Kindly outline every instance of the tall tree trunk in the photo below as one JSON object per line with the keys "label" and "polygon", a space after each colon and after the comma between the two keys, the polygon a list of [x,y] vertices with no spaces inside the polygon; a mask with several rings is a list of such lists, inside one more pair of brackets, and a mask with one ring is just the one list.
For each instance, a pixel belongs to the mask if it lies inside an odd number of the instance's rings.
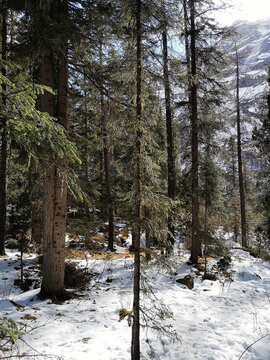
{"label": "tall tree trunk", "polygon": [[[7,186],[7,169],[8,149],[7,132],[6,127],[7,123],[5,118],[0,119],[2,123],[1,130],[1,151],[0,174],[0,255],[5,255],[5,245],[7,226],[7,205],[6,198],[7,194],[6,190]],[[6,19],[7,13],[5,4],[2,0],[2,29],[1,33],[2,37],[1,46],[2,50],[1,56],[4,61],[7,59],[7,51],[6,47],[7,43],[7,28]],[[2,95],[2,99],[1,99],[3,107],[6,107],[5,86],[6,85],[2,85],[3,89]],[[5,65],[2,65],[2,69],[1,71],[3,76],[6,76],[6,70]]]}
{"label": "tall tree trunk", "polygon": [[[65,244],[66,216],[67,192],[67,186],[61,172],[65,166],[65,159],[57,160],[57,164],[50,165],[47,170],[45,178],[44,191],[44,213],[43,236],[44,247],[43,270],[43,279],[41,289],[41,294],[58,298],[62,298],[64,293]],[[58,123],[66,129],[68,128],[68,74],[67,51],[67,43],[63,43],[58,52],[58,62],[57,77],[58,85],[57,108],[56,114],[58,119]],[[43,64],[42,74],[46,85],[53,86],[53,71],[52,56],[45,56],[43,60]],[[61,1],[59,0],[57,4],[57,15],[67,18],[67,1]],[[52,115],[54,108],[54,99],[47,93],[43,100],[45,109],[47,107]]]}
{"label": "tall tree trunk", "polygon": [[142,88],[142,34],[141,11],[141,0],[136,0],[136,35],[137,57],[137,66],[136,64],[137,73],[136,88],[137,86],[136,107],[136,121],[137,129],[135,149],[135,207],[134,250],[134,267],[133,308],[132,342],[131,349],[131,360],[140,360],[140,244],[141,222],[141,142],[142,134],[141,130],[142,122],[142,102],[141,98]]}
{"label": "tall tree trunk", "polygon": [[[191,72],[190,55],[190,53],[189,36],[188,31],[188,26],[189,20],[187,8],[187,0],[183,0],[184,19],[184,35],[185,43],[186,61],[187,71],[189,75]],[[189,100],[190,98],[190,89],[191,81],[190,76],[188,77],[189,95]],[[191,103],[191,101],[188,102]]]}
{"label": "tall tree trunk", "polygon": [[194,0],[190,0],[190,44],[191,66],[191,79],[190,98],[191,102],[190,106],[191,114],[191,137],[192,159],[192,167],[191,171],[192,177],[192,237],[191,260],[193,263],[197,263],[199,257],[201,252],[201,244],[199,232],[199,195],[198,172],[198,155],[199,157],[198,148],[198,116],[197,93],[197,72],[196,49],[196,38],[195,15],[195,9]]}
{"label": "tall tree trunk", "polygon": [[[30,181],[29,185],[36,189],[32,198],[32,203],[33,201],[31,212],[31,242],[35,244],[35,248],[38,253],[42,253],[42,248],[43,240],[42,242],[43,220],[42,210],[43,206],[42,193],[42,188],[40,172],[41,170],[36,162],[31,157],[30,170]],[[33,83],[41,83],[41,68],[39,64],[37,67],[33,66],[32,73],[33,79]],[[36,103],[37,110],[41,110],[41,98],[39,97]]]}
{"label": "tall tree trunk", "polygon": [[[112,198],[111,184],[110,175],[110,158],[108,146],[107,123],[107,119],[105,107],[104,93],[103,82],[103,75],[101,76],[100,91],[101,119],[100,124],[101,122],[101,130],[103,150],[104,168],[105,176],[106,206],[106,215],[108,215],[108,250],[113,251],[114,249],[113,245],[114,241],[114,218]],[[103,51],[101,42],[100,49],[100,64],[102,69],[102,65],[103,67],[102,61]]]}
{"label": "tall tree trunk", "polygon": [[106,127],[106,116],[104,112],[103,113],[102,117],[103,117],[102,121],[103,127],[102,126],[103,145],[103,149],[104,167],[105,173],[106,195],[106,205],[107,209],[106,213],[108,214],[108,249],[112,251],[114,250],[113,246],[114,240],[114,216],[113,211],[112,196],[110,178],[110,159],[108,145],[108,139]]}
{"label": "tall tree trunk", "polygon": [[100,140],[99,159],[99,172],[100,176],[99,179],[99,183],[101,186],[100,196],[99,199],[100,203],[100,207],[101,213],[100,211],[100,216],[103,221],[106,221],[108,215],[106,212],[106,203],[104,185],[105,179],[104,172],[105,174],[104,163],[104,156],[103,147],[102,128],[102,119],[100,116],[100,135],[99,133]]}
{"label": "tall tree trunk", "polygon": [[205,267],[204,272],[204,276],[206,279],[207,273],[207,262],[208,244],[208,213],[209,205],[208,186],[208,179],[206,176],[205,183],[205,204],[204,223],[204,263]]}
{"label": "tall tree trunk", "polygon": [[[206,279],[207,273],[207,259],[208,247],[209,237],[208,220],[210,213],[209,211],[211,203],[210,199],[209,188],[209,182],[208,171],[209,170],[205,169],[205,198],[204,225],[204,263],[205,265],[204,276]],[[206,155],[207,161],[210,157],[210,147],[211,146],[207,145],[206,151]],[[207,142],[210,142],[210,139],[207,139]]]}
{"label": "tall tree trunk", "polygon": [[[165,97],[166,119],[167,145],[167,165],[168,187],[168,195],[169,199],[173,201],[175,197],[175,164],[174,147],[173,126],[171,104],[171,94],[169,77],[168,60],[167,32],[167,26],[164,0],[162,0],[163,15],[163,19],[162,42],[163,46],[162,50],[163,56],[163,71],[164,81]],[[169,245],[173,246],[174,242],[174,226],[172,206],[170,204],[168,214],[168,232],[169,230],[168,239]]]}
{"label": "tall tree trunk", "polygon": [[[85,169],[85,186],[86,188],[89,180],[89,159],[88,136],[89,131],[88,127],[88,123],[87,104],[87,91],[85,91],[84,94],[85,98],[84,107],[84,136],[86,140],[85,141],[85,149],[84,147],[85,155],[85,165],[84,163]],[[85,199],[84,201],[84,208],[86,217],[90,216],[89,215],[89,205],[87,201]],[[85,77],[84,75],[84,79],[85,81]]]}
{"label": "tall tree trunk", "polygon": [[233,186],[233,190],[232,194],[233,198],[232,199],[233,203],[234,217],[234,223],[233,228],[235,240],[237,243],[239,230],[238,217],[239,209],[236,203],[234,198],[234,194],[236,190],[237,186],[236,168],[235,151],[235,144],[233,136],[231,139],[231,146],[232,162],[232,166]]}
{"label": "tall tree trunk", "polygon": [[[146,261],[152,260],[151,259],[151,249],[150,251],[151,245],[151,233],[149,225],[147,223],[145,230],[145,257]],[[150,218],[150,210],[149,208],[145,208],[144,213],[145,218],[148,219]],[[169,248],[168,250],[170,250]]]}
{"label": "tall tree trunk", "polygon": [[242,243],[242,247],[247,247],[247,235],[246,212],[246,205],[245,192],[243,172],[242,156],[241,135],[241,123],[240,104],[239,91],[240,85],[239,62],[239,58],[237,48],[236,51],[236,103],[237,117],[236,115],[237,129],[237,140],[238,162],[238,169],[239,183],[240,199],[241,221],[241,231]]}

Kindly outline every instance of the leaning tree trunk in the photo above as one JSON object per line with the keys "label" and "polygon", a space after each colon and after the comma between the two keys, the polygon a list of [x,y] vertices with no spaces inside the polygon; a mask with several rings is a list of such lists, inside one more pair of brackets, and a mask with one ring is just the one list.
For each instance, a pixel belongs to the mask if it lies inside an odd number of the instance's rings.
{"label": "leaning tree trunk", "polygon": [[[2,123],[1,130],[1,151],[0,174],[0,255],[5,255],[5,245],[7,226],[7,205],[6,198],[7,194],[6,190],[7,186],[7,166],[8,152],[7,150],[8,146],[7,135],[7,131],[6,127],[7,123],[5,118],[0,119]],[[6,52],[7,37],[6,10],[3,4],[2,19],[2,34],[1,48],[2,46],[1,54],[2,60],[6,61],[7,57],[7,50]],[[2,85],[2,97],[1,101],[4,109],[6,105],[5,89],[5,85]],[[2,75],[6,77],[6,70],[5,65],[2,65]]]}
{"label": "leaning tree trunk", "polygon": [[240,109],[239,86],[240,81],[239,68],[239,59],[237,49],[236,50],[236,106],[237,114],[236,118],[237,124],[237,140],[238,162],[238,169],[239,183],[240,199],[241,221],[241,231],[242,243],[242,247],[247,247],[247,234],[246,211],[246,203],[245,192],[243,172],[242,156],[241,135],[241,118]]}
{"label": "leaning tree trunk", "polygon": [[141,221],[141,142],[142,134],[141,130],[142,122],[142,102],[141,98],[142,88],[142,50],[141,46],[142,40],[141,7],[141,0],[136,0],[136,26],[137,66],[136,64],[137,74],[136,86],[137,90],[136,103],[136,122],[137,128],[135,150],[135,217],[134,240],[134,266],[133,307],[132,343],[131,346],[131,360],[140,360],[140,243]]}
{"label": "leaning tree trunk", "polygon": [[[173,201],[175,197],[175,164],[174,147],[173,126],[171,104],[171,95],[169,78],[168,59],[167,33],[167,27],[165,11],[165,7],[164,0],[162,0],[163,14],[163,19],[162,42],[163,46],[162,50],[163,58],[163,71],[164,83],[165,97],[166,119],[167,145],[167,166],[168,188],[168,195],[169,199]],[[174,242],[174,224],[173,217],[172,204],[170,204],[168,214],[168,232],[169,230],[168,239],[168,246],[173,246]]]}
{"label": "leaning tree trunk", "polygon": [[199,257],[201,252],[201,243],[199,235],[199,194],[198,171],[198,159],[199,155],[198,148],[198,116],[197,93],[197,85],[196,81],[197,73],[196,48],[196,39],[195,16],[195,9],[194,0],[190,0],[190,39],[191,71],[190,99],[191,101],[190,107],[191,115],[191,138],[192,160],[192,167],[191,171],[192,177],[192,237],[191,260],[193,263],[197,263]]}
{"label": "leaning tree trunk", "polygon": [[[43,268],[43,278],[41,290],[42,295],[59,298],[63,298],[64,290],[65,245],[66,216],[67,196],[67,186],[62,174],[65,167],[65,159],[58,159],[56,164],[51,164],[46,171],[44,187],[44,213],[43,236],[44,249]],[[67,51],[67,43],[63,43],[58,52],[58,64],[57,75],[58,89],[56,114],[58,119],[58,123],[67,129],[68,125],[68,74]],[[43,58],[42,73],[46,85],[53,86],[53,71],[52,56],[46,56]],[[54,99],[49,93],[43,98],[44,108],[48,107],[51,115],[54,109]],[[57,9],[59,16],[67,17],[67,1],[59,1]]]}

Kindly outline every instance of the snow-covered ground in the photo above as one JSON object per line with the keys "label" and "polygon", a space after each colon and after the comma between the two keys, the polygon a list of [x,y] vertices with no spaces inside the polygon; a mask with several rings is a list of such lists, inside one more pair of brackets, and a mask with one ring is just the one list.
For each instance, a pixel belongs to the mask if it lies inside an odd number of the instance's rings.
{"label": "snow-covered ground", "polygon": [[[141,343],[142,359],[150,359],[149,343],[155,351],[154,360],[237,360],[248,346],[260,339],[255,345],[250,347],[242,356],[243,360],[251,359],[270,360],[270,336],[264,336],[270,333],[270,265],[241,250],[231,250],[232,262],[228,271],[230,276],[219,275],[219,281],[202,281],[201,276],[195,274],[195,270],[186,264],[189,254],[181,249],[181,256],[175,256],[171,261],[171,269],[154,265],[145,267],[144,272],[158,299],[163,300],[173,313],[173,319],[164,320],[164,324],[172,325],[181,340],[172,344],[167,338],[160,339],[155,332],[142,330]],[[54,304],[49,300],[39,300],[37,296],[39,288],[22,293],[20,289],[13,286],[14,279],[19,277],[18,261],[18,252],[7,250],[7,257],[0,258],[0,305],[1,315],[27,324],[28,332],[23,337],[24,342],[19,341],[14,352],[28,354],[24,359],[31,359],[30,354],[52,355],[51,359],[78,360],[126,360],[130,358],[130,350],[131,330],[126,319],[119,321],[119,311],[123,309],[132,310],[132,258],[126,256],[116,260],[95,260],[90,258],[76,262],[83,267],[88,266],[92,279],[80,296],[60,305]],[[191,291],[174,280],[185,273],[194,276],[194,287]],[[37,261],[34,256],[29,256],[25,258],[26,265],[33,264]],[[215,265],[216,260],[210,260],[208,267]],[[32,272],[37,270],[32,265]],[[145,302],[149,302],[147,294]],[[15,304],[24,306],[19,308]]]}

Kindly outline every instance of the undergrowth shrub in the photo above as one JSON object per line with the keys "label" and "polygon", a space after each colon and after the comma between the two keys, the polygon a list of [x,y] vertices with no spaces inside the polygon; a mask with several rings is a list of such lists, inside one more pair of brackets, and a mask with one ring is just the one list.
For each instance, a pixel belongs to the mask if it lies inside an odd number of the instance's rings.
{"label": "undergrowth shrub", "polygon": [[210,245],[208,245],[208,254],[213,254],[222,257],[228,257],[230,254],[230,249],[226,244],[224,241],[218,239],[214,239]]}
{"label": "undergrowth shrub", "polygon": [[23,325],[22,323],[16,323],[13,319],[2,317],[4,318],[0,318],[0,350],[2,350],[5,346],[14,344],[20,337],[21,336],[25,334],[25,333],[26,332],[22,331]]}

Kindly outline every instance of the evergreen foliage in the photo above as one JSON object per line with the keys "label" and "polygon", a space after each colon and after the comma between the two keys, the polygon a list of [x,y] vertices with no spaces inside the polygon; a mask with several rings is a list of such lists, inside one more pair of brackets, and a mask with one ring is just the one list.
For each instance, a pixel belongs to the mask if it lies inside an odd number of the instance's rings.
{"label": "evergreen foliage", "polygon": [[270,178],[270,89],[270,71],[268,68],[268,86],[267,93],[265,97],[263,113],[261,117],[261,122],[260,126],[255,128],[253,136],[257,147],[259,151],[260,160],[262,161],[262,169],[260,172],[258,191],[259,191],[259,208],[263,215],[263,220],[262,224],[263,228],[258,227],[257,231],[258,235],[260,233],[268,238],[268,242],[270,239]]}

